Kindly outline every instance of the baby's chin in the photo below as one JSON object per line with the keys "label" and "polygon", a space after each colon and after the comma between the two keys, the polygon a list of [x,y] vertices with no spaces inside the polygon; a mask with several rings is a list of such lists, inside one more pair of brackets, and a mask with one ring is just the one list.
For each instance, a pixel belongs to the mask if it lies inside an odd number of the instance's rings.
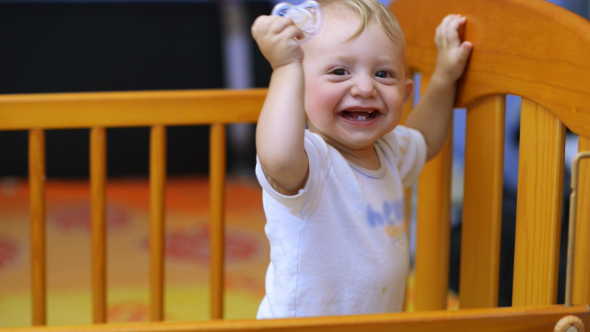
{"label": "baby's chin", "polygon": [[357,137],[352,137],[349,135],[336,135],[333,137],[326,136],[320,134],[326,142],[338,150],[343,151],[354,151],[369,150],[373,149],[375,141],[381,137],[373,135],[354,135]]}

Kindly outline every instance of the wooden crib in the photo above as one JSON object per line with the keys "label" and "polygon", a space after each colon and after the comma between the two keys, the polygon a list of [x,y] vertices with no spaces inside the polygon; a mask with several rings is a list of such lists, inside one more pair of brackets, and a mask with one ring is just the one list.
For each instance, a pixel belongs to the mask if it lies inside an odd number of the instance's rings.
{"label": "wooden crib", "polygon": [[[410,69],[421,73],[423,88],[433,71],[436,53],[433,41],[434,29],[446,14],[459,13],[468,17],[464,38],[473,42],[474,50],[457,93],[456,106],[467,108],[467,120],[460,291],[460,311],[445,311],[448,286],[450,210],[451,137],[440,155],[428,164],[419,180],[417,212],[417,244],[415,270],[415,312],[409,313],[271,320],[223,320],[223,256],[225,161],[225,124],[256,121],[266,93],[264,89],[237,91],[227,90],[6,95],[0,97],[0,130],[29,130],[29,156],[32,257],[33,326],[21,329],[33,331],[234,331],[382,331],[389,330],[412,331],[552,331],[562,317],[575,316],[566,326],[590,325],[590,161],[582,161],[574,167],[579,170],[577,194],[571,201],[577,205],[573,283],[568,283],[569,305],[556,304],[561,214],[564,165],[564,142],[567,129],[579,136],[579,151],[590,151],[590,22],[548,2],[536,0],[397,0],[390,6],[405,31]],[[44,190],[45,170],[44,130],[90,127],[90,177],[92,198],[93,318],[95,325],[68,327],[46,327],[45,214]],[[211,320],[207,322],[165,322],[163,317],[164,203],[166,132],[167,125],[211,125],[210,155],[211,207]],[[151,216],[151,322],[135,324],[106,324],[105,240],[106,128],[151,126],[150,168]],[[523,96],[521,123],[513,307],[497,308],[498,299],[505,105],[505,94]]]}

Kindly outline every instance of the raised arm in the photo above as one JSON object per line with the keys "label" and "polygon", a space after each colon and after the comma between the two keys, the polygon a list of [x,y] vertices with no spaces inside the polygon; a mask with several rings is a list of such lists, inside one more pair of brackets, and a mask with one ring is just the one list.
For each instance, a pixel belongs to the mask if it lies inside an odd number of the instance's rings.
{"label": "raised arm", "polygon": [[466,22],[466,18],[459,15],[447,15],[436,30],[435,42],[438,50],[437,60],[435,70],[425,91],[419,102],[408,118],[406,125],[419,131],[423,134],[427,147],[427,160],[434,158],[441,150],[450,127],[452,119],[452,113],[456,90],[456,83],[463,73],[467,60],[472,49],[472,45],[469,41],[461,42],[459,36],[459,30]]}
{"label": "raised arm", "polygon": [[304,79],[302,63],[303,57],[303,51],[298,40],[304,37],[301,30],[294,25],[291,19],[278,16],[260,16],[255,21],[252,27],[252,34],[262,53],[270,63],[273,70],[266,99],[257,124],[256,135],[256,145],[259,161],[264,172],[271,185],[282,194],[291,195],[296,194],[303,186],[307,177],[308,169],[308,160],[304,148],[304,133],[306,122],[306,117],[304,107]]}

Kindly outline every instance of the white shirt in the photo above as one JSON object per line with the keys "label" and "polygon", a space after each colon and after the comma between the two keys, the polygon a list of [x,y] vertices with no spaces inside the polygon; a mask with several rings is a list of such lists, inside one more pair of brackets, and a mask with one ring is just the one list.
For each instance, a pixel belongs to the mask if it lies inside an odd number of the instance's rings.
{"label": "white shirt", "polygon": [[268,182],[258,163],[255,171],[263,190],[263,203],[267,220],[265,230],[270,243],[271,258],[266,277],[266,295],[261,304],[256,318],[277,318],[395,312],[402,309],[406,278],[408,273],[410,252],[405,230],[403,226],[404,212],[403,187],[412,185],[416,180],[425,162],[426,150],[424,139],[419,132],[399,125],[393,131],[377,141],[374,146],[380,161],[379,170],[367,170],[348,161],[334,148],[324,142],[321,136],[305,131],[305,147],[309,160],[309,176],[303,189],[296,196],[285,196],[274,190]]}

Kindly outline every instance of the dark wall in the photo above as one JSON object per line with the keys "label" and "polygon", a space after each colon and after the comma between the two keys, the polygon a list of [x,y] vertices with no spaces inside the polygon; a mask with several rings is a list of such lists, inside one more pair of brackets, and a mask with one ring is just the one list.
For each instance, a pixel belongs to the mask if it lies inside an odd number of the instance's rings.
{"label": "dark wall", "polygon": [[[217,4],[212,2],[112,3],[35,3],[0,3],[0,94],[27,93],[216,88],[223,88],[223,66],[220,19]],[[47,130],[46,135],[48,176],[88,176],[88,130]],[[109,175],[146,174],[148,169],[149,128],[108,129],[108,159]],[[169,127],[168,134],[169,173],[198,173],[207,171],[208,129],[204,127]],[[0,136],[0,175],[27,175],[27,132],[2,132]]]}
{"label": "dark wall", "polygon": [[2,73],[0,88],[1,93],[82,91],[134,90],[222,87],[221,37],[217,6],[213,3],[189,3],[185,2],[155,3],[93,3],[0,3],[1,58],[0,69]]}

